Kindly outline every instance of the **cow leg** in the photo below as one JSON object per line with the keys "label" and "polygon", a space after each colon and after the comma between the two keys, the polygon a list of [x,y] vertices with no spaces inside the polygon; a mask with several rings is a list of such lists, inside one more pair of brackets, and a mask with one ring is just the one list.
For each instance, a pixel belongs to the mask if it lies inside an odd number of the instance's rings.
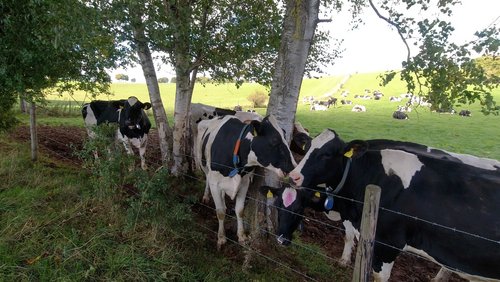
{"label": "cow leg", "polygon": [[[388,243],[385,245],[380,243],[376,243],[374,248],[373,267],[374,282],[386,282],[389,280],[394,262],[400,251],[392,246],[398,246],[394,242],[390,242],[384,241]],[[379,238],[375,239],[380,242]]]}
{"label": "cow leg", "polygon": [[208,204],[210,200],[210,196],[209,195],[210,189],[208,181],[206,181],[205,189],[204,194],[202,200],[202,201],[204,204]]}
{"label": "cow leg", "polygon": [[220,250],[222,246],[226,243],[225,231],[224,226],[224,221],[226,212],[225,199],[224,201],[225,191],[218,189],[217,183],[210,183],[210,188],[211,192],[215,205],[216,209],[216,213],[218,220],[219,225],[218,228],[218,234],[217,249]]}
{"label": "cow leg", "polygon": [[248,176],[244,176],[241,181],[238,193],[236,197],[235,210],[237,218],[237,229],[238,239],[239,243],[244,243],[247,239],[244,229],[243,220],[244,205],[249,185],[249,178]]}
{"label": "cow leg", "polygon": [[131,139],[131,143],[137,148],[138,148],[141,161],[141,168],[144,170],[148,169],[147,168],[146,162],[145,159],[145,155],[147,144],[147,139],[148,141],[147,134],[146,134],[142,137],[144,138],[135,138]]}
{"label": "cow leg", "polygon": [[346,266],[351,264],[351,259],[353,248],[355,244],[354,238],[355,240],[355,238],[359,239],[359,231],[355,229],[351,222],[347,220],[346,219],[343,223],[345,230],[344,247],[340,262],[341,265]]}

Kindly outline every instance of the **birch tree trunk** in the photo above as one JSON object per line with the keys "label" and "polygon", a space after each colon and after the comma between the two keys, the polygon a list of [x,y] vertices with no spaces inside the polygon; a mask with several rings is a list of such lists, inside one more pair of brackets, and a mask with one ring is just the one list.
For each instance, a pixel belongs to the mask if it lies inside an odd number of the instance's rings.
{"label": "birch tree trunk", "polygon": [[[270,98],[267,110],[267,114],[272,114],[276,117],[279,124],[286,132],[286,140],[290,143],[296,111],[298,99],[307,59],[315,31],[318,21],[318,17],[320,0],[312,0],[308,1],[296,0],[286,0],[286,10],[280,48],[273,78]],[[262,215],[266,213],[264,205],[258,204],[250,204],[246,209],[248,214],[246,218],[250,223],[251,228],[250,233],[253,235],[251,243],[255,246],[261,244],[264,237],[259,235],[259,230],[265,228],[262,219]],[[262,203],[266,202],[265,196],[259,192],[259,187],[263,182],[267,185],[279,187],[279,179],[272,173],[266,173],[265,181],[254,181],[248,192],[248,198],[255,199]],[[246,261],[251,260],[247,254]]]}
{"label": "birch tree trunk", "polygon": [[311,0],[307,1],[295,0],[286,0],[286,11],[280,49],[275,68],[271,89],[271,93],[267,111],[267,114],[273,114],[277,119],[279,124],[286,132],[286,140],[290,143],[296,111],[299,94],[304,74],[307,59],[315,31],[317,26],[320,0]]}
{"label": "birch tree trunk", "polygon": [[177,75],[176,88],[173,139],[173,166],[171,170],[172,174],[176,176],[180,176],[186,173],[191,169],[190,165],[193,161],[192,144],[191,132],[189,114],[189,110],[191,106],[191,101],[196,73],[196,71],[194,72],[192,81],[188,70],[189,61],[184,60],[179,56],[177,57],[176,74]]}
{"label": "birch tree trunk", "polygon": [[[162,165],[167,168],[171,158],[170,150],[172,142],[172,131],[169,125],[165,110],[162,101],[158,82],[150,49],[148,45],[148,41],[145,35],[142,23],[134,26],[134,40],[136,44],[136,48],[137,52],[146,82],[153,110],[153,112],[157,128],[161,153]],[[135,19],[140,21],[140,17]]]}

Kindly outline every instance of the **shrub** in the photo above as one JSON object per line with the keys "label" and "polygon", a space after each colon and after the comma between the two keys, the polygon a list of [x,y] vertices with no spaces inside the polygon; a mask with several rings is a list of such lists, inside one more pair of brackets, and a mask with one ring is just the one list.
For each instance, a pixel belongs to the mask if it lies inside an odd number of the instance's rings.
{"label": "shrub", "polygon": [[267,99],[267,95],[262,91],[258,90],[256,90],[247,97],[248,100],[252,103],[254,108],[256,108],[265,107]]}

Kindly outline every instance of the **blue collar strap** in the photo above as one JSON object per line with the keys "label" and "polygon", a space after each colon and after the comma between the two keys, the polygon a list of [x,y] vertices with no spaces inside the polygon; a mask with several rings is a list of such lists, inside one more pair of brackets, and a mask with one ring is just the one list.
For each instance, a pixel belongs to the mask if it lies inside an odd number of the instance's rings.
{"label": "blue collar strap", "polygon": [[238,154],[241,142],[243,135],[247,128],[248,128],[249,124],[245,124],[245,125],[242,129],[236,142],[233,151],[233,156],[232,160],[234,168],[233,168],[229,174],[229,177],[233,177],[244,167],[238,167],[238,165],[240,161]]}
{"label": "blue collar strap", "polygon": [[343,187],[345,183],[350,167],[352,161],[351,157],[350,159],[349,157],[341,180],[335,189],[334,191],[329,185],[326,189],[327,194],[327,198],[325,201],[324,206],[326,210],[330,210],[333,209],[334,200],[333,195],[338,193]]}

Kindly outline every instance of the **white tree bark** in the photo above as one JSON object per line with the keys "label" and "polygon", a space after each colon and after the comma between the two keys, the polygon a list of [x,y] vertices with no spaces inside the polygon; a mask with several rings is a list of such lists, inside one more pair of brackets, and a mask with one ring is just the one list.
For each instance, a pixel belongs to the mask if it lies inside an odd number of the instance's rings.
{"label": "white tree bark", "polygon": [[[273,78],[270,98],[267,110],[267,114],[273,114],[277,119],[279,124],[286,132],[286,140],[290,142],[293,129],[299,93],[304,73],[307,58],[318,21],[318,17],[320,0],[311,0],[307,1],[297,0],[286,0],[286,14],[284,20],[284,28],[282,33],[281,44]],[[252,244],[259,244],[263,237],[257,235],[262,234],[260,230],[265,229],[265,222],[263,217],[266,213],[265,205],[254,203],[250,203],[247,207],[248,215],[247,219],[251,224]],[[255,181],[252,186],[248,191],[248,198],[258,199],[260,204],[266,202],[265,196],[260,193],[259,186],[263,183],[270,186],[279,187],[280,183],[276,176],[271,173],[266,173],[265,181]],[[247,254],[246,261],[251,260]]]}
{"label": "white tree bark", "polygon": [[153,110],[153,113],[158,133],[162,163],[164,167],[167,167],[171,159],[170,150],[172,142],[172,130],[169,125],[164,106],[161,98],[159,86],[150,49],[148,45],[148,41],[145,35],[143,25],[139,26],[134,26],[134,40],[136,44],[136,49],[146,82]]}
{"label": "white tree bark", "polygon": [[284,27],[281,40],[281,44],[273,78],[270,97],[267,114],[273,114],[277,119],[279,124],[286,132],[286,139],[290,143],[296,111],[299,94],[304,74],[307,59],[310,49],[313,37],[317,26],[320,0],[311,0],[307,1],[295,0],[286,0],[286,12],[284,22]]}

